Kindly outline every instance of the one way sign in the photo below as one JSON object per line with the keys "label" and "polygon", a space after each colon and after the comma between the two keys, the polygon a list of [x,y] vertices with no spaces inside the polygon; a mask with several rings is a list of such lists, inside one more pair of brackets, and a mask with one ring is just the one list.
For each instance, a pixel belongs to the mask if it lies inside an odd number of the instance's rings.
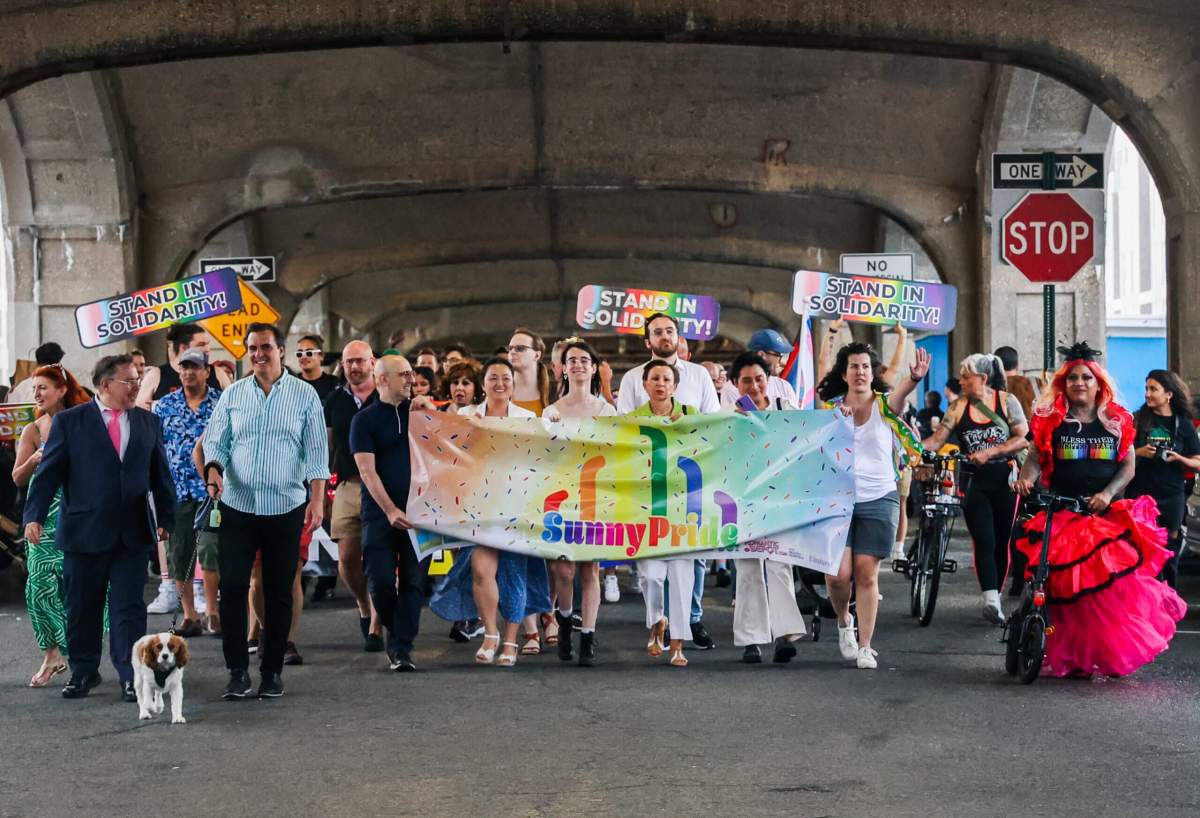
{"label": "one way sign", "polygon": [[[1033,153],[993,153],[993,189],[1042,189],[1042,154]],[[1077,189],[1104,189],[1104,155],[1100,153],[1072,153],[1068,154],[1055,154],[1055,187]]]}
{"label": "one way sign", "polygon": [[272,283],[276,281],[276,262],[274,256],[261,256],[257,257],[229,258],[219,258],[199,259],[199,272],[202,274],[223,269],[231,269],[243,280],[254,283]]}

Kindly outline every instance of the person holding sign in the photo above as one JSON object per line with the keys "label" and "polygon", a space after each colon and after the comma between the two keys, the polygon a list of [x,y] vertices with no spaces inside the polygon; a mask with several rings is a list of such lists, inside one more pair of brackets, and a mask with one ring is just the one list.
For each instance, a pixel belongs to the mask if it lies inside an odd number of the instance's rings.
{"label": "person holding sign", "polygon": [[[760,644],[774,644],[774,663],[787,663],[798,653],[793,643],[805,634],[805,625],[796,601],[791,565],[774,560],[747,558],[738,561],[734,616],[734,645],[744,647],[743,663],[760,663],[762,659]],[[749,351],[736,356],[730,368],[731,377],[741,396],[736,407],[739,412],[782,410],[796,410],[799,406],[778,396],[772,397],[770,387],[771,364],[757,352]]]}
{"label": "person holding sign", "polygon": [[[601,395],[601,382],[599,372],[600,357],[587,342],[579,338],[568,338],[558,346],[563,374],[559,400],[544,410],[543,418],[558,423],[564,418],[589,418],[615,416],[617,411]],[[572,614],[575,575],[577,568],[580,575],[582,594],[582,622],[579,659],[579,666],[595,665],[594,642],[600,599],[599,563],[593,562],[576,563],[560,559],[553,564],[553,578],[558,601],[555,615],[559,629],[558,656],[563,662],[572,660]]]}
{"label": "person holding sign", "polygon": [[[36,642],[43,653],[43,664],[30,680],[29,687],[46,687],[54,676],[66,670],[64,655],[68,649],[63,595],[63,553],[56,548],[55,541],[62,493],[60,488],[51,501],[40,540],[29,540],[26,545],[27,570],[26,603]],[[37,413],[35,421],[22,429],[11,478],[19,488],[29,485],[40,462],[53,418],[59,411],[88,402],[89,396],[69,372],[59,364],[39,367],[30,379],[32,397]]]}
{"label": "person holding sign", "polygon": [[[483,642],[474,657],[477,663],[513,667],[517,660],[517,635],[522,619],[550,610],[549,581],[545,560],[479,545],[459,550],[445,585],[430,601],[430,609],[444,619],[454,622],[468,621],[478,617],[484,624]],[[534,413],[514,404],[514,367],[502,358],[490,358],[482,369],[483,402],[460,408],[459,414],[470,417],[534,418]],[[497,618],[502,615],[506,621],[502,646]],[[527,641],[537,641],[537,632],[526,635]],[[426,404],[419,402],[414,408],[422,408]]]}
{"label": "person holding sign", "polygon": [[[929,371],[930,355],[919,347],[909,374],[892,392],[881,376],[881,360],[869,344],[851,343],[840,349],[833,367],[816,388],[818,396],[854,419],[854,448],[855,502],[844,555],[838,574],[826,576],[830,600],[838,616],[839,648],[844,659],[855,662],[859,669],[875,669],[877,652],[871,646],[878,608],[878,573],[880,561],[890,555],[899,518],[897,459],[901,448],[911,456],[919,456],[921,448],[910,428],[899,417],[907,397]],[[849,606],[852,584],[857,593],[858,631],[857,638]]]}
{"label": "person holding sign", "polygon": [[1018,499],[1009,483],[1015,478],[1015,457],[1027,447],[1028,424],[1019,400],[1004,390],[1004,369],[1000,358],[984,353],[969,355],[962,363],[959,379],[963,393],[949,408],[935,432],[922,443],[926,448],[937,451],[954,435],[971,462],[969,470],[971,477],[963,507],[965,522],[974,544],[974,561],[981,591],[984,618],[995,625],[1003,625],[1005,617],[1000,601],[1000,589],[1008,569],[1010,536]]}
{"label": "person holding sign", "polygon": [[[696,561],[691,558],[646,559],[639,566],[639,583],[646,605],[646,623],[651,632],[646,652],[652,657],[659,657],[664,650],[663,638],[669,626],[670,636],[670,665],[685,668],[688,662],[683,653],[683,642],[690,634],[686,612],[690,609],[692,588]],[[672,422],[695,411],[694,407],[679,403],[674,397],[678,385],[679,373],[675,366],[664,360],[653,360],[642,367],[643,390],[649,397],[648,402],[627,414],[631,417],[666,417]],[[675,613],[669,620],[666,614],[666,590],[668,586],[671,596],[670,607]]]}

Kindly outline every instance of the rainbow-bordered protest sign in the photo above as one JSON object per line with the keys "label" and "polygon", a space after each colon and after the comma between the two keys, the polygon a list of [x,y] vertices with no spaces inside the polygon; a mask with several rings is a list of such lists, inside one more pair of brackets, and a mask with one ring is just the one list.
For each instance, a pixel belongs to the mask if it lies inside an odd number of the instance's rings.
{"label": "rainbow-bordered protest sign", "polygon": [[681,336],[693,340],[709,340],[716,335],[720,310],[720,304],[712,297],[639,289],[586,285],[578,293],[576,321],[585,330],[605,329],[622,334],[642,334],[646,317],[660,312],[672,317],[676,322]]}
{"label": "rainbow-bordered protest sign", "polygon": [[82,305],[76,308],[75,315],[81,345],[87,349],[139,336],[178,324],[194,322],[240,309],[242,302],[238,275],[231,269],[225,269],[181,279],[170,283]]}
{"label": "rainbow-bordered protest sign", "polygon": [[889,325],[902,324],[907,328],[945,334],[953,329],[956,320],[957,290],[952,286],[920,281],[905,281],[887,278],[836,274],[813,271],[799,271],[795,274],[793,293],[793,311],[811,318],[827,318]]}
{"label": "rainbow-bordered protest sign", "polygon": [[412,472],[406,515],[420,531],[412,539],[419,555],[474,543],[550,559],[592,561],[702,556],[717,550],[723,558],[766,557],[829,572],[838,570],[854,500],[852,424],[837,411],[778,411],[752,414],[688,415],[672,423],[653,417],[568,419],[555,423],[539,419],[473,418],[437,412],[413,412],[409,429]]}
{"label": "rainbow-bordered protest sign", "polygon": [[36,408],[35,404],[2,404],[0,408],[0,441],[7,442],[13,442],[18,441],[24,428],[32,423],[35,418]]}

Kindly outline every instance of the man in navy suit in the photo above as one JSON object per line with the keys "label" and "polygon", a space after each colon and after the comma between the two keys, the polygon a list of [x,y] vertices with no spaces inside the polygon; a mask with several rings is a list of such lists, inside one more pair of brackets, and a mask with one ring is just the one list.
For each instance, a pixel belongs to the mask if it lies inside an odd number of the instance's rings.
{"label": "man in navy suit", "polygon": [[173,526],[175,492],[164,447],[160,420],[152,413],[134,406],[140,380],[128,354],[101,358],[93,372],[96,399],[56,414],[24,509],[25,535],[28,541],[39,541],[53,495],[63,488],[55,545],[64,552],[65,607],[71,679],[63,691],[64,698],[81,698],[98,685],[105,597],[108,590],[110,629],[110,658],[117,672],[124,701],[135,701],[131,655],[134,642],[146,633],[145,568],[151,551]]}

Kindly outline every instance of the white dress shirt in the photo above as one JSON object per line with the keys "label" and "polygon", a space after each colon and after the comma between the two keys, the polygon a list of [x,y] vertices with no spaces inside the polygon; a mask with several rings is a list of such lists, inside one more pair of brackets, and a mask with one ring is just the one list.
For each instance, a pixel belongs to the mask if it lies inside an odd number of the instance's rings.
{"label": "white dress shirt", "polygon": [[[721,407],[712,379],[707,369],[700,365],[677,359],[674,365],[679,378],[674,397],[677,402],[691,406],[703,413],[712,413],[719,412]],[[619,414],[626,414],[650,401],[642,382],[642,374],[646,364],[642,364],[626,372],[621,381],[619,389],[617,408]]]}
{"label": "white dress shirt", "polygon": [[[129,410],[121,410],[118,423],[121,437],[120,443],[120,447],[118,455],[120,460],[123,461],[128,445],[130,437],[130,431]],[[104,426],[107,434],[108,425],[113,415],[113,410],[109,409],[97,396],[94,400],[101,413]]]}

